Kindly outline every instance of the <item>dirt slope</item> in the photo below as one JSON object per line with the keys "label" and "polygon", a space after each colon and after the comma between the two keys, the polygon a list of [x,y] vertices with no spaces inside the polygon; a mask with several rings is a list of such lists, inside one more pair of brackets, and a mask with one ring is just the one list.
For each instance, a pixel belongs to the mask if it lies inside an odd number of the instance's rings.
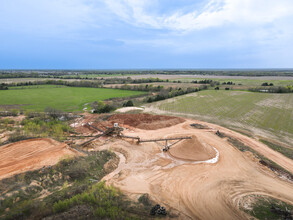
{"label": "dirt slope", "polygon": [[34,139],[26,140],[6,145],[0,148],[0,179],[6,178],[15,174],[25,172],[29,170],[33,170],[42,168],[44,166],[53,165],[57,163],[61,159],[70,156],[80,155],[78,152],[72,149],[67,145],[56,141],[51,139],[44,138],[42,139]]}

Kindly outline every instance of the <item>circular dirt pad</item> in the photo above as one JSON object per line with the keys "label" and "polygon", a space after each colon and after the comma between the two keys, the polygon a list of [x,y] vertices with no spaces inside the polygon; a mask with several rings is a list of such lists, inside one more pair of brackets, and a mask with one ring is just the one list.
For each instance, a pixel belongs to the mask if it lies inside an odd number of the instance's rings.
{"label": "circular dirt pad", "polygon": [[198,140],[196,136],[192,136],[192,139],[190,139],[184,140],[175,145],[170,148],[169,153],[169,154],[175,158],[183,160],[196,161],[203,161],[211,159],[215,157],[216,155],[216,151],[210,146],[201,144]]}
{"label": "circular dirt pad", "polygon": [[117,123],[130,126],[133,127],[146,130],[154,130],[168,127],[176,125],[181,123],[185,121],[184,119],[176,117],[159,115],[143,114],[116,114],[107,119],[112,123]]}

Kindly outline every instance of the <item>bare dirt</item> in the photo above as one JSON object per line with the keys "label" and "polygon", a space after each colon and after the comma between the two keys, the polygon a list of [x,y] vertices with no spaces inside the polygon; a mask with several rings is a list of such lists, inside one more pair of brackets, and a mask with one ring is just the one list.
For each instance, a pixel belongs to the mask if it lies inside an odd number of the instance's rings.
{"label": "bare dirt", "polygon": [[184,119],[176,117],[170,116],[157,115],[145,114],[115,114],[108,119],[109,122],[123,124],[121,125],[126,125],[137,128],[147,130],[154,130],[172,126],[181,123],[185,121]]}
{"label": "bare dirt", "polygon": [[31,170],[39,169],[45,166],[52,165],[58,163],[60,159],[67,157],[79,155],[81,154],[75,150],[71,148],[67,145],[51,139],[44,138],[42,139],[34,139],[26,140],[6,145],[0,147],[0,179],[6,178],[13,175]]}
{"label": "bare dirt", "polygon": [[202,144],[198,141],[197,137],[193,135],[191,139],[184,140],[179,143],[168,151],[171,156],[177,159],[195,161],[203,161],[211,159],[215,157],[216,156],[216,152],[211,146],[207,145],[206,146]]}
{"label": "bare dirt", "polygon": [[[172,146],[168,154],[161,151],[165,143],[155,142],[138,144],[132,140],[113,138],[109,137],[109,141],[102,145],[97,141],[92,143],[92,150],[110,149],[119,156],[120,161],[117,169],[104,178],[108,183],[118,187],[131,198],[136,200],[142,193],[148,193],[151,199],[167,207],[169,212],[177,219],[249,219],[248,215],[240,210],[239,206],[243,204],[242,198],[249,195],[266,195],[279,199],[293,205],[293,184],[287,180],[282,179],[269,169],[259,163],[258,159],[248,152],[243,153],[230,144],[227,139],[218,137],[215,132],[219,130],[239,140],[292,172],[293,168],[293,161],[267,147],[263,144],[255,140],[219,126],[194,120],[185,119],[178,123],[160,129],[156,127],[158,122],[148,123],[150,129],[153,124],[155,130],[137,128],[140,123],[140,117],[133,116],[138,122],[125,120],[121,119],[121,127],[125,122],[131,129],[125,127],[123,134],[131,136],[138,136],[143,139],[185,136],[193,136],[192,140],[180,142]],[[207,129],[197,129],[190,126],[193,122],[207,126]],[[202,155],[199,159],[198,155]]]}

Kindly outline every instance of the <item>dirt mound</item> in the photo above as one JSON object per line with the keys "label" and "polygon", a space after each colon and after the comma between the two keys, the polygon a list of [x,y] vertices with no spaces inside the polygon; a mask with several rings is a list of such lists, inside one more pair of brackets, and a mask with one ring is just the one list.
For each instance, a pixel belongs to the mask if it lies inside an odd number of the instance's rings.
{"label": "dirt mound", "polygon": [[53,165],[57,163],[62,158],[69,156],[73,156],[81,154],[72,149],[67,145],[51,139],[43,138],[45,139],[32,139],[18,142],[6,145],[0,148],[0,179],[6,178],[15,174],[42,168],[44,166]]}
{"label": "dirt mound", "polygon": [[210,146],[205,146],[201,144],[198,140],[196,136],[192,136],[192,139],[190,139],[184,140],[173,146],[171,148],[169,151],[169,154],[174,157],[178,159],[188,160],[193,161],[203,161],[211,159],[215,157],[216,155],[216,151]]}
{"label": "dirt mound", "polygon": [[113,123],[118,123],[141,129],[148,130],[154,130],[168,127],[176,125],[181,123],[185,121],[184,119],[176,117],[168,116],[157,115],[145,114],[116,114],[112,116],[107,120]]}

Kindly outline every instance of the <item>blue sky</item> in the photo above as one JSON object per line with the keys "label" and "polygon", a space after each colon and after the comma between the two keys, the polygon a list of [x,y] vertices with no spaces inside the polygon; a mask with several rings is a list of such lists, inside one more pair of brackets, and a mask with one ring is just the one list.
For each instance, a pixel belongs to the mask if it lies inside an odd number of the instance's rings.
{"label": "blue sky", "polygon": [[0,69],[125,69],[148,68],[293,68],[293,0],[288,0],[0,0]]}

